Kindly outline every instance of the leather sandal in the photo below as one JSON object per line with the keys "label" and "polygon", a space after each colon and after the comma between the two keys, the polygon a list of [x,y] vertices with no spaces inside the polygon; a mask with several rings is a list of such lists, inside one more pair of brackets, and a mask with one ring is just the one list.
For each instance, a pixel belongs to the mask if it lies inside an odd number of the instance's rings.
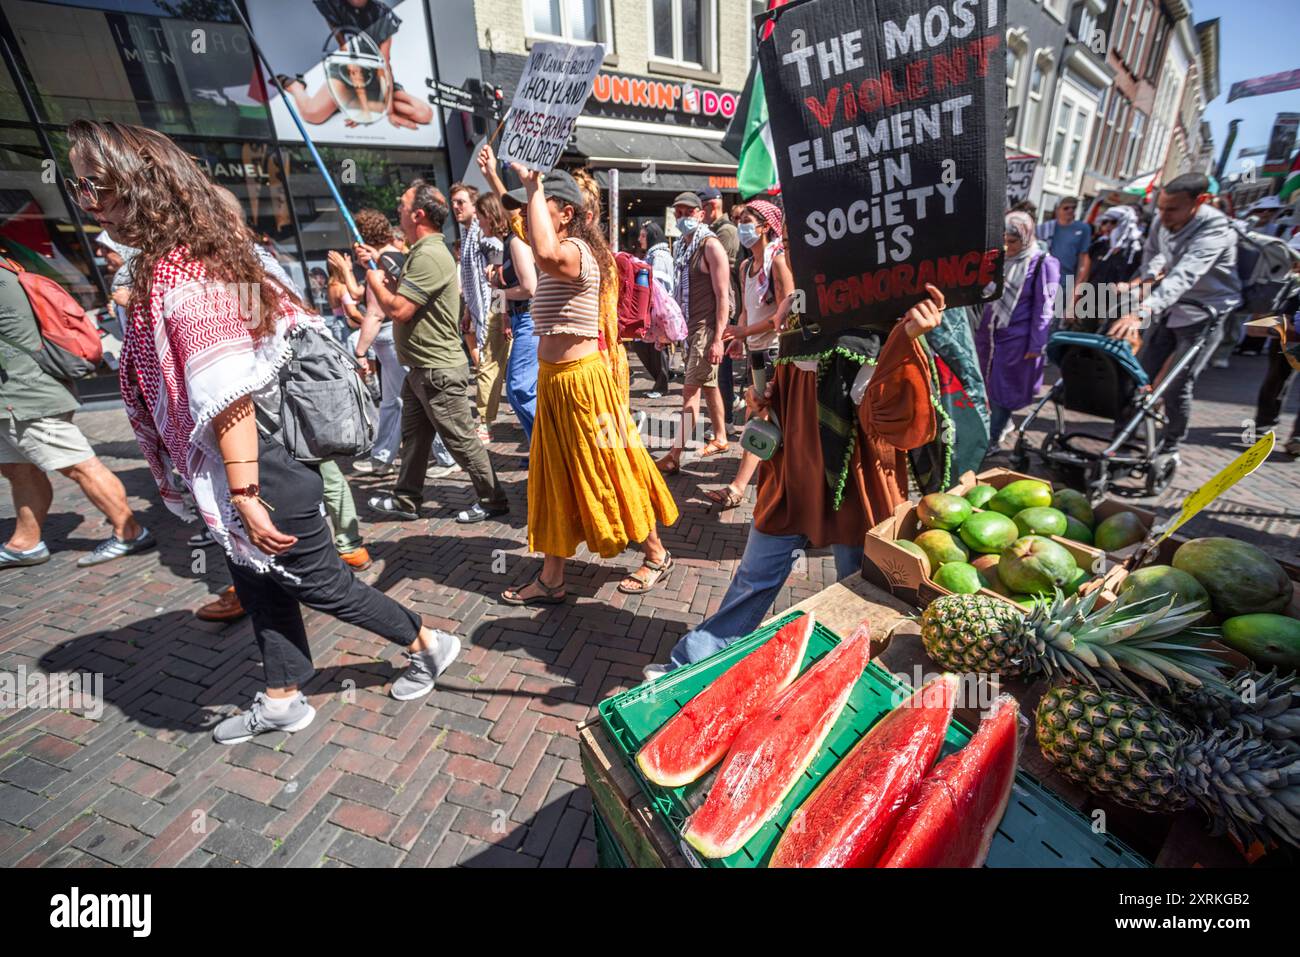
{"label": "leather sandal", "polygon": [[[564,585],[552,586],[545,583],[541,578],[542,572],[539,570],[532,580],[521,588],[515,589],[508,589],[502,592],[500,598],[503,603],[516,606],[547,605],[556,605],[561,604],[566,600],[567,594]],[[544,593],[526,598],[521,597],[522,591],[531,585],[535,585]]]}
{"label": "leather sandal", "polygon": [[731,447],[729,442],[719,443],[717,439],[712,439],[702,448],[699,457],[704,458],[719,454],[725,453]]}
{"label": "leather sandal", "polygon": [[[626,580],[618,585],[618,590],[624,594],[637,595],[644,594],[650,591],[658,584],[664,581],[676,565],[670,553],[666,553],[662,562],[654,562],[647,557],[637,571],[629,574],[627,578],[639,584],[628,588]],[[650,569],[650,575],[642,578],[637,573],[644,569]]]}
{"label": "leather sandal", "polygon": [[704,493],[708,499],[719,506],[719,510],[728,510],[739,506],[743,501],[744,497],[743,492],[738,492],[729,486],[720,489],[706,490]]}
{"label": "leather sandal", "polygon": [[666,476],[672,476],[677,474],[681,471],[680,464],[680,453],[671,453],[656,461],[656,465],[662,474]]}

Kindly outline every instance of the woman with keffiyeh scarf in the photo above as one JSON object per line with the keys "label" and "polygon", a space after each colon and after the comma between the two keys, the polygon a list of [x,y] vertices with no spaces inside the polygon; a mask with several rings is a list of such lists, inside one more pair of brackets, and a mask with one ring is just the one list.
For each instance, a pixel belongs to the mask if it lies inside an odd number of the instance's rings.
{"label": "woman with keffiyeh scarf", "polygon": [[290,331],[303,324],[325,331],[295,293],[265,269],[255,251],[254,236],[186,153],[160,133],[140,127],[75,121],[69,128],[70,160],[77,177],[77,199],[115,239],[140,247],[132,266],[132,296],[120,370],[121,394],[132,426],[166,506],[182,518],[194,507],[224,551],[239,598],[252,619],[269,686],[247,711],[224,720],[212,730],[218,744],[235,744],[267,731],[297,731],[310,725],[316,711],[298,689],[315,674],[299,602],[406,646],[411,664],[391,688],[398,700],[422,697],[460,650],[457,637],[422,627],[419,616],[355,578],[335,549],[321,507],[323,490],[320,472],[293,459],[283,445],[258,426],[279,407],[279,369],[293,357]]}
{"label": "woman with keffiyeh scarf", "polygon": [[1037,243],[1032,217],[1023,212],[1011,212],[1006,215],[1003,296],[985,307],[975,325],[975,337],[981,372],[984,377],[990,414],[990,442],[996,444],[1010,423],[1012,412],[1031,403],[1043,382],[1044,350],[1049,335],[1055,301],[1060,284],[1060,263]]}

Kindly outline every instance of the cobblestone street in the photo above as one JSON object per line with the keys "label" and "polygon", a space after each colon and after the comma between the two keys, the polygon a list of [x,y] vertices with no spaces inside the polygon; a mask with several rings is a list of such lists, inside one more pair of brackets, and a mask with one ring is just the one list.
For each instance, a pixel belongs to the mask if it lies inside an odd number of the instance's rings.
{"label": "cobblestone street", "polygon": [[[54,560],[0,577],[0,664],[6,671],[102,673],[105,705],[99,720],[50,709],[0,713],[0,862],[5,865],[590,866],[596,863],[589,795],[583,787],[574,728],[609,694],[639,683],[642,665],[665,657],[676,638],[718,605],[743,547],[752,503],[718,515],[700,492],[730,479],[739,453],[692,462],[670,483],[683,515],[664,539],[679,564],[667,586],[642,597],[622,596],[615,585],[637,562],[633,552],[607,562],[581,557],[570,566],[570,602],[554,609],[512,609],[496,601],[501,588],[528,581],[538,566],[525,547],[526,475],[519,469],[521,434],[510,420],[498,423],[492,448],[514,508],[505,521],[458,527],[451,516],[473,501],[463,476],[431,486],[424,519],[408,524],[374,520],[363,501],[381,480],[352,477],[374,565],[363,577],[464,640],[464,653],[427,699],[402,704],[387,697],[388,686],[402,664],[400,652],[380,639],[312,612],[307,619],[319,672],[305,689],[319,713],[314,725],[297,735],[271,734],[231,748],[214,745],[207,729],[221,716],[245,705],[262,686],[260,663],[247,621],[225,626],[197,621],[190,612],[229,580],[218,554],[188,549],[188,530],[162,508],[120,408],[81,413],[77,419],[103,459],[125,482],[132,504],[160,541],[160,550],[86,570],[74,563],[109,531],[73,485],[57,477],[55,504],[44,533]],[[1259,541],[1281,558],[1297,561],[1300,502],[1295,490],[1300,467],[1281,453],[1299,395],[1292,395],[1273,458],[1186,528],[1189,535],[1227,534]],[[1182,467],[1158,504],[1164,513],[1242,450],[1240,439],[1266,360],[1234,356],[1232,369],[1206,371]],[[815,552],[780,593],[778,611],[817,592],[832,580],[829,552]],[[680,392],[651,404],[643,399],[649,381],[639,378],[632,393],[638,408],[674,409]],[[7,490],[0,497],[0,536],[7,537],[14,514]]]}

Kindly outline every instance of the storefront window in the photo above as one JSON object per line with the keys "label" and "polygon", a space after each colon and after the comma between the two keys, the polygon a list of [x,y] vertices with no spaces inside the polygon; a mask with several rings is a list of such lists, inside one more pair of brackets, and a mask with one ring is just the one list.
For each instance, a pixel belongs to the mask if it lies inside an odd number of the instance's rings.
{"label": "storefront window", "polygon": [[80,242],[58,186],[59,169],[46,159],[36,135],[29,131],[0,127],[0,247],[5,255],[31,271],[41,273],[62,283],[87,309],[103,305],[102,296],[92,278],[91,265]]}
{"label": "storefront window", "polygon": [[[167,133],[265,137],[269,130],[265,91],[255,66],[247,35],[239,25],[196,19],[182,19],[25,0],[3,0],[3,7],[18,40],[19,50],[28,68],[38,111],[44,121],[60,125],[82,117],[144,125]],[[178,12],[209,13],[207,4],[171,3]]]}

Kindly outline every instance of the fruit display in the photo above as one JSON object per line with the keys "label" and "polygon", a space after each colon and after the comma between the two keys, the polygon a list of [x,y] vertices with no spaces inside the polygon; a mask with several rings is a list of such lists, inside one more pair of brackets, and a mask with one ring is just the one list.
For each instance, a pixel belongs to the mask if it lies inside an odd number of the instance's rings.
{"label": "fruit display", "polygon": [[949,530],[931,529],[920,533],[913,542],[924,551],[933,572],[947,563],[957,561],[964,562],[968,560],[970,553],[965,544]]}
{"label": "fruit display", "polygon": [[947,673],[927,683],[900,706],[896,707],[858,741],[792,815],[771,857],[769,867],[813,868],[872,867],[887,843],[900,812],[909,805],[942,747],[955,702],[960,678]]}
{"label": "fruit display", "polygon": [[635,762],[648,780],[663,787],[679,787],[697,780],[721,760],[749,719],[797,677],[813,630],[814,615],[805,614],[788,623],[756,650],[743,657],[707,686],[670,719],[646,742],[637,755]]}
{"label": "fruit display", "polygon": [[945,493],[932,493],[923,497],[917,507],[917,518],[925,528],[936,529],[953,530],[959,527],[971,516],[973,509],[970,503],[963,498]]}
{"label": "fruit display", "polygon": [[1064,532],[1060,533],[1062,537],[1088,545],[1094,545],[1094,537],[1091,527],[1074,516],[1074,515],[1066,513],[1066,527]]}
{"label": "fruit display", "polygon": [[779,809],[787,794],[812,761],[844,707],[853,688],[869,661],[870,639],[868,627],[862,626],[819,660],[746,722],[720,765],[704,803],[686,819],[682,837],[704,857],[721,858],[738,852]]}
{"label": "fruit display", "polygon": [[1075,577],[1078,567],[1072,554],[1064,547],[1048,538],[1037,535],[1024,535],[1001,553],[998,569],[999,579],[1015,593],[1032,594],[1049,594],[1055,589],[1065,587]]}
{"label": "fruit display", "polygon": [[961,540],[974,552],[984,554],[999,553],[1014,543],[1022,534],[1015,521],[997,512],[987,511],[973,514],[960,526],[959,533]]}
{"label": "fruit display", "polygon": [[1256,613],[1235,616],[1222,623],[1222,642],[1245,655],[1257,664],[1264,666],[1276,666],[1288,671],[1300,671],[1300,620],[1272,613]]}
{"label": "fruit display", "polygon": [[1050,506],[1052,497],[1051,487],[1045,482],[1036,480],[1023,479],[1013,481],[999,489],[988,501],[987,508],[1013,518],[1018,512],[1031,507]]}
{"label": "fruit display", "polygon": [[1100,521],[1093,530],[1093,543],[1096,547],[1105,551],[1116,551],[1141,542],[1148,533],[1149,529],[1139,516],[1131,512],[1119,511]]}
{"label": "fruit display", "polygon": [[1209,613],[1209,595],[1197,580],[1187,573],[1166,565],[1151,565],[1128,574],[1116,589],[1117,598],[1121,603],[1132,604],[1140,603],[1156,595],[1173,595],[1178,604],[1190,604],[1199,603],[1204,611],[1203,618]]}
{"label": "fruit display", "polygon": [[1230,538],[1210,537],[1195,539],[1179,546],[1173,557],[1173,567],[1194,577],[1208,594],[1212,610],[1222,620],[1254,613],[1281,613],[1287,608],[1293,593],[1293,585],[1281,565],[1256,546]]}
{"label": "fruit display", "polygon": [[1051,506],[1063,512],[1086,528],[1091,529],[1096,523],[1095,515],[1087,497],[1082,493],[1073,489],[1063,488],[1054,492],[1051,501]]}
{"label": "fruit display", "polygon": [[1043,754],[1064,777],[1128,806],[1151,812],[1173,812],[1195,805],[1205,812],[1216,831],[1226,829],[1245,846],[1256,840],[1300,846],[1300,755],[1240,728],[1208,730],[1184,724],[1155,704],[1118,691],[1065,685],[1052,688],[1040,700],[1036,714],[1036,739]]}
{"label": "fruit display", "polygon": [[1187,631],[1204,612],[1200,605],[1175,605],[1169,598],[1125,605],[1116,602],[1096,611],[1098,591],[1088,595],[1037,601],[1027,615],[1003,602],[982,594],[942,596],[930,603],[920,618],[922,642],[928,655],[944,669],[960,673],[988,673],[1011,677],[1065,677],[1092,685],[1111,684],[1142,694],[1139,679],[1167,689],[1176,684],[1218,683],[1219,658],[1201,646],[1214,632]]}
{"label": "fruit display", "polygon": [[879,859],[877,867],[921,867],[970,868],[983,866],[1009,802],[1017,768],[1019,708],[1014,698],[1005,694],[998,697],[980,723],[977,733],[961,750],[941,760],[922,783],[910,805],[900,814],[889,842]]}
{"label": "fruit display", "polygon": [[991,485],[977,484],[962,496],[976,509],[983,509],[991,498],[996,494],[997,488]]}
{"label": "fruit display", "polygon": [[1013,520],[1021,535],[1040,535],[1044,536],[1063,535],[1068,527],[1067,517],[1065,513],[1051,506],[1036,506],[1022,510],[1015,515]]}
{"label": "fruit display", "polygon": [[936,584],[956,594],[969,594],[977,592],[983,587],[987,587],[988,581],[974,565],[964,562],[950,562],[945,564],[932,576]]}

